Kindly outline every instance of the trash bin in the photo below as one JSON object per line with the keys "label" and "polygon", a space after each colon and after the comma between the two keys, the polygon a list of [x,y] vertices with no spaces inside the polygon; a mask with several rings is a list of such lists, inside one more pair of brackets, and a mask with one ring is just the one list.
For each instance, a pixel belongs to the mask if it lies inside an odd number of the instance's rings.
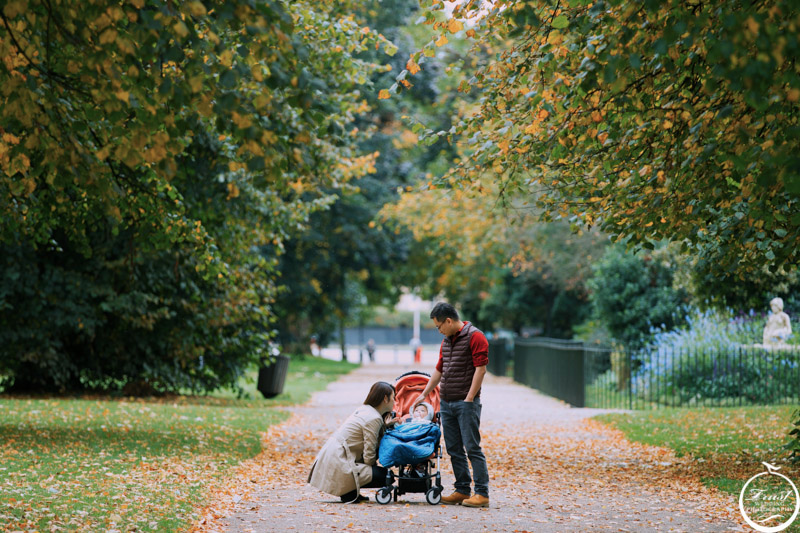
{"label": "trash bin", "polygon": [[260,367],[258,377],[257,389],[266,398],[272,398],[282,393],[283,391],[288,371],[290,357],[283,355],[278,355],[271,364]]}

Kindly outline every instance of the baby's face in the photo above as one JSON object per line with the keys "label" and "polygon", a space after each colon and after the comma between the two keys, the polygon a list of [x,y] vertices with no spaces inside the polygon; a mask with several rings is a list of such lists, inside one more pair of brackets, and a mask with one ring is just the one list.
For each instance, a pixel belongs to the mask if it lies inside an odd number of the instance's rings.
{"label": "baby's face", "polygon": [[414,409],[413,413],[413,417],[416,418],[426,418],[428,413],[427,408],[423,405],[419,405]]}

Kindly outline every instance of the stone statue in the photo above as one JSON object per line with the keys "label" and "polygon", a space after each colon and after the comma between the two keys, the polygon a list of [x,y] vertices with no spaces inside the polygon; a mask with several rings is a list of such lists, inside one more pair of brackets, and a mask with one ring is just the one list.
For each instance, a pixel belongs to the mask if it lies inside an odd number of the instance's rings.
{"label": "stone statue", "polygon": [[789,316],[783,311],[783,301],[779,296],[770,301],[771,312],[763,331],[763,344],[766,346],[785,346],[788,338],[792,332]]}

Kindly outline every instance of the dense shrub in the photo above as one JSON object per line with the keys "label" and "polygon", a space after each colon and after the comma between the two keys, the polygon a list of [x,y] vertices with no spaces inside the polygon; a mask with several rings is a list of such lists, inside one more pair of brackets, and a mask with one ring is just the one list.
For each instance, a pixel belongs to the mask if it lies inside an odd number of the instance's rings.
{"label": "dense shrub", "polygon": [[653,254],[636,254],[626,253],[618,247],[609,247],[602,258],[593,268],[593,277],[589,280],[590,296],[596,320],[603,324],[614,340],[631,348],[643,346],[654,327],[670,329],[681,323],[675,312],[686,302],[687,296],[683,290],[673,288],[673,267],[668,261]]}

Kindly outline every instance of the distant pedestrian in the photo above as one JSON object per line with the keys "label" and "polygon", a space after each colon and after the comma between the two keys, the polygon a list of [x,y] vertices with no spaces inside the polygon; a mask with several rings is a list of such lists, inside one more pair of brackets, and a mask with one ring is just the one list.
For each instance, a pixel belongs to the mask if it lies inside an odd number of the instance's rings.
{"label": "distant pedestrian", "polygon": [[409,344],[412,350],[412,356],[415,362],[417,362],[417,358],[421,348],[422,344],[421,339],[415,336],[410,340]]}
{"label": "distant pedestrian", "polygon": [[[427,395],[440,383],[440,413],[446,448],[450,456],[455,479],[455,492],[448,496],[443,496],[441,502],[447,504],[459,504],[470,507],[489,507],[489,476],[486,460],[480,445],[480,420],[481,412],[480,393],[488,362],[488,342],[484,334],[469,322],[461,321],[455,307],[446,303],[437,303],[430,314],[435,326],[444,336],[437,365],[425,389],[415,401],[414,406],[422,403]],[[475,494],[470,497],[473,478]],[[471,477],[467,457],[473,468]]]}
{"label": "distant pedestrian", "polygon": [[368,354],[368,355],[370,362],[374,362],[375,361],[374,356],[376,347],[374,339],[370,338],[367,343],[366,347]]}

